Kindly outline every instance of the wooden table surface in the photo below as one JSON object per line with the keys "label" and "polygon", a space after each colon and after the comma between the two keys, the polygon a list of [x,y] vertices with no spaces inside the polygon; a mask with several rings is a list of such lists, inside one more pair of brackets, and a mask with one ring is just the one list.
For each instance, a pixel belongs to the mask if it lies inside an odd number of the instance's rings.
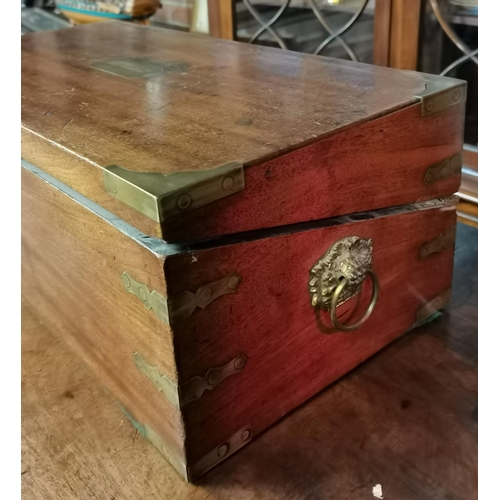
{"label": "wooden table surface", "polygon": [[477,229],[460,224],[455,255],[455,272],[452,302],[438,319],[405,335],[307,403],[192,485],[186,484],[154,448],[137,433],[118,405],[71,352],[51,335],[27,309],[23,308],[22,360],[22,499],[106,500],[139,499],[253,499],[330,499],[341,500],[374,499],[373,486],[381,485],[384,500],[475,500],[477,492]]}

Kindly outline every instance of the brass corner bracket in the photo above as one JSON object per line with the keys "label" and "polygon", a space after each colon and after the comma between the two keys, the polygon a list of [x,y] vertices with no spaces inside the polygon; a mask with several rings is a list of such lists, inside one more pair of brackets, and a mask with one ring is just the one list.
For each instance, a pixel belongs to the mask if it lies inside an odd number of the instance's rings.
{"label": "brass corner bracket", "polygon": [[467,83],[464,81],[435,75],[423,74],[424,79],[425,89],[418,93],[414,94],[414,97],[419,98],[422,104],[421,109],[421,116],[424,117],[447,108],[451,106],[465,101],[467,94]]}
{"label": "brass corner bracket", "polygon": [[129,170],[117,165],[112,165],[104,168],[104,183],[106,192],[156,222],[160,222],[176,216],[188,210],[192,210],[217,200],[228,196],[245,188],[243,164],[236,162],[214,168],[195,172],[178,172],[167,175],[155,172],[138,172]]}

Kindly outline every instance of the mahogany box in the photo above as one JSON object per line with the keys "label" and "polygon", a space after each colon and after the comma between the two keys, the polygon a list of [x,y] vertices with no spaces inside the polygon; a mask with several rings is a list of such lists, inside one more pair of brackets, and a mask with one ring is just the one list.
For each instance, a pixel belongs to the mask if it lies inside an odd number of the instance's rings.
{"label": "mahogany box", "polygon": [[24,300],[45,324],[67,341],[126,410],[136,425],[187,481],[196,478],[245,445],[287,413],[432,314],[450,299],[456,218],[454,193],[459,189],[466,87],[463,81],[309,55],[113,21],[22,36],[22,266]]}

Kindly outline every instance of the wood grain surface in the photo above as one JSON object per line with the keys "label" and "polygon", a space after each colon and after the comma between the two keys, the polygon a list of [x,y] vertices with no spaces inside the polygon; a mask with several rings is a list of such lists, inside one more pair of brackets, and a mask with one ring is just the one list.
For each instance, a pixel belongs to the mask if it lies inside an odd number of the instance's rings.
{"label": "wood grain surface", "polygon": [[161,372],[177,383],[177,371],[174,360],[172,338],[169,326],[157,318],[152,311],[147,311],[139,299],[126,291],[120,278],[125,270],[147,285],[150,290],[160,290],[164,295],[166,288],[162,258],[149,251],[79,204],[23,168],[22,173],[22,291],[25,301],[42,320],[69,345],[134,417],[137,421],[152,426],[168,445],[174,461],[185,464],[182,417],[180,413],[150,381],[139,372],[133,360],[133,355],[137,350],[153,366],[161,367]]}
{"label": "wood grain surface", "polygon": [[419,45],[420,15],[422,3],[420,0],[391,0],[390,49],[390,67],[408,70],[417,70],[419,51]]}
{"label": "wood grain surface", "polygon": [[128,422],[116,403],[65,345],[53,337],[27,307],[23,308],[22,368],[22,486],[24,499],[77,500],[97,499],[110,500],[164,499],[175,500],[275,500],[284,498],[292,500],[360,500],[373,498],[372,488],[380,483],[385,499],[420,500],[427,498],[454,500],[476,500],[477,493],[477,230],[459,224],[452,299],[440,318],[406,335],[344,377],[193,485],[186,484],[161,456]]}
{"label": "wood grain surface", "polygon": [[[109,22],[53,32],[28,34],[22,38],[22,125],[101,166],[118,164],[131,170],[169,173],[181,170],[189,171],[210,168],[234,161],[248,163],[293,147],[344,127],[367,121],[417,102],[413,94],[425,90],[425,78],[421,74],[280,50],[162,29],[147,28],[126,23]],[[148,78],[123,78],[89,67],[94,61],[118,57],[146,57],[165,67],[161,75]]]}
{"label": "wood grain surface", "polygon": [[[453,112],[420,118],[417,105],[410,113],[394,113],[419,101],[414,95],[426,89],[425,75],[188,34],[121,23],[101,23],[67,30],[29,34],[22,38],[22,99],[23,157],[126,220],[148,234],[161,235],[169,241],[194,239],[272,225],[285,224],[453,194],[446,182],[431,192],[420,180],[426,167],[462,149],[463,105],[456,105]],[[246,189],[209,208],[204,207],[161,228],[104,193],[101,169],[114,164],[133,171],[170,173],[203,170],[236,161],[250,168]],[[126,78],[90,67],[96,61],[125,57],[145,58],[157,65],[162,73],[148,78]],[[336,134],[393,113],[398,116],[335,139]],[[306,146],[324,139],[321,145],[303,152]],[[286,153],[291,153],[285,160],[269,161]],[[380,177],[381,187],[374,189],[373,180]],[[226,210],[232,203],[239,203],[237,208]],[[411,145],[401,139],[409,136]],[[380,193],[375,201],[373,191]]]}

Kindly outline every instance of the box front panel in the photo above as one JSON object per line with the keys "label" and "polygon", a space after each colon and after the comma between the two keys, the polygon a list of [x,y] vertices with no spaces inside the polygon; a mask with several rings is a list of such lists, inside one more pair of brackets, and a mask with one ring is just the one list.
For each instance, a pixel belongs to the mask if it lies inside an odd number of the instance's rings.
{"label": "box front panel", "polygon": [[[174,297],[188,289],[192,292],[235,272],[241,278],[237,290],[193,310],[189,317],[180,319],[173,324],[174,340],[180,376],[180,387],[188,389],[197,376],[206,381],[206,389],[197,400],[187,403],[184,409],[187,437],[188,463],[205,462],[216,450],[225,455],[227,444],[235,446],[234,441],[242,429],[248,429],[251,435],[257,434],[330,383],[363,361],[447,302],[452,277],[454,233],[456,214],[453,205],[364,220],[194,252],[188,255],[167,257],[166,265],[169,294]],[[335,242],[354,235],[372,242],[372,268],[378,277],[380,292],[372,314],[360,328],[349,333],[332,329],[329,311],[312,308],[310,290],[310,271]],[[337,309],[341,322],[351,322],[359,318],[371,301],[372,286],[368,277],[363,283],[362,293]],[[214,371],[221,366],[225,374],[229,365],[233,370],[218,381]],[[245,363],[241,370],[234,369],[241,356]],[[203,472],[195,467],[192,474]]]}

